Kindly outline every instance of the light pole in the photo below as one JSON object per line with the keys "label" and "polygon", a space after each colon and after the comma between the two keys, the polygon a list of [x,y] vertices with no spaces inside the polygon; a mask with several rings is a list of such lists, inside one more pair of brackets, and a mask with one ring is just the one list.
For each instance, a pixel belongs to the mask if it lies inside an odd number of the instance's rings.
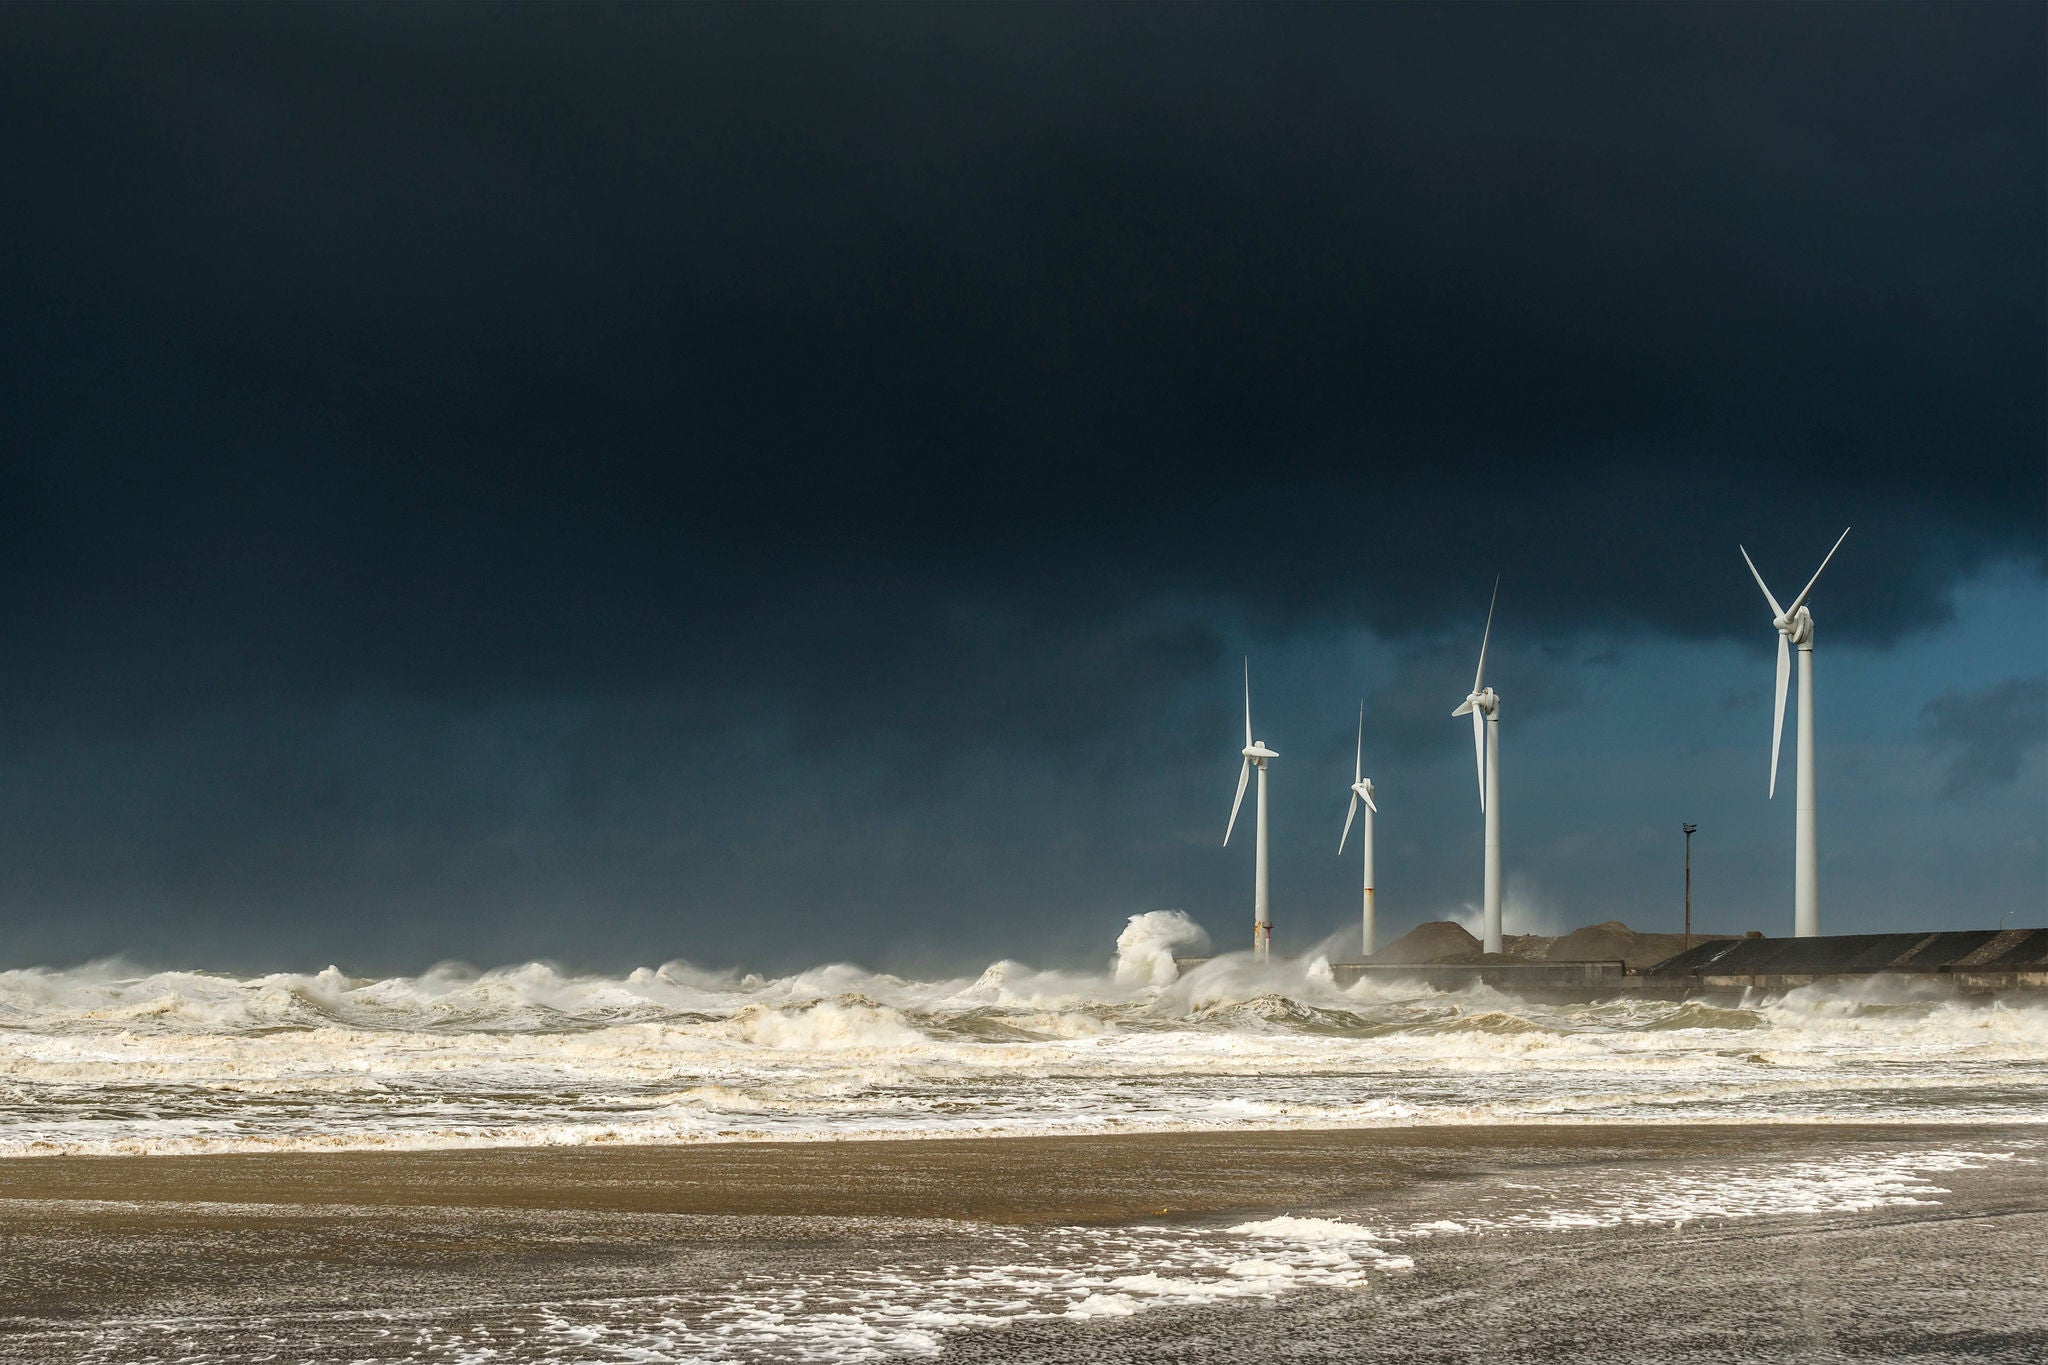
{"label": "light pole", "polygon": [[1689,950],[1691,945],[1690,914],[1690,838],[1697,828],[1695,824],[1683,823],[1682,828],[1685,838],[1685,891],[1684,914],[1684,949]]}

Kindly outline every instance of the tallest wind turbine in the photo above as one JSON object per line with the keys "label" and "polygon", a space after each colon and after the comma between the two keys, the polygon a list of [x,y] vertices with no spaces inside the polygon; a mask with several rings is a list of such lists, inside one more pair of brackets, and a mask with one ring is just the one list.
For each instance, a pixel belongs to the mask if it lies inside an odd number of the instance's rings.
{"label": "tallest wind turbine", "polygon": [[1769,794],[1774,799],[1790,670],[1790,650],[1796,646],[1799,656],[1799,703],[1796,768],[1795,879],[1795,936],[1818,936],[1817,833],[1814,779],[1813,684],[1813,618],[1805,603],[1819,577],[1850,530],[1846,528],[1791,608],[1781,608],[1743,547],[1737,546],[1774,613],[1773,626],[1779,633]]}
{"label": "tallest wind turbine", "polygon": [[1498,953],[1503,952],[1498,781],[1498,745],[1500,698],[1494,690],[1483,684],[1484,664],[1498,588],[1497,578],[1489,611],[1472,692],[1451,715],[1471,714],[1481,802],[1484,817],[1483,952]]}
{"label": "tallest wind turbine", "polygon": [[1364,703],[1361,699],[1358,746],[1350,801],[1338,851],[1341,855],[1360,801],[1364,802],[1366,810],[1362,832],[1363,856],[1362,913],[1362,934],[1363,956],[1370,958],[1376,949],[1374,889],[1374,819],[1377,809],[1373,796],[1373,783],[1362,775],[1362,727]]}
{"label": "tallest wind turbine", "polygon": [[1267,763],[1278,754],[1253,737],[1249,699],[1248,658],[1245,675],[1245,747],[1241,752],[1244,760],[1224,841],[1226,848],[1239,811],[1251,773],[1255,767],[1258,774],[1256,813],[1254,960],[1264,962],[1269,956],[1271,923],[1268,888]]}

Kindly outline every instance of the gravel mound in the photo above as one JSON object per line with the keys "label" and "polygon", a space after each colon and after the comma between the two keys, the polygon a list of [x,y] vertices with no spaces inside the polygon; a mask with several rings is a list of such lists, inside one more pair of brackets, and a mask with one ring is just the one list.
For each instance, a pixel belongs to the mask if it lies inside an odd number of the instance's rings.
{"label": "gravel mound", "polygon": [[1434,963],[1476,957],[1480,952],[1481,942],[1461,926],[1451,921],[1424,922],[1373,954],[1371,961],[1378,963],[1417,964]]}

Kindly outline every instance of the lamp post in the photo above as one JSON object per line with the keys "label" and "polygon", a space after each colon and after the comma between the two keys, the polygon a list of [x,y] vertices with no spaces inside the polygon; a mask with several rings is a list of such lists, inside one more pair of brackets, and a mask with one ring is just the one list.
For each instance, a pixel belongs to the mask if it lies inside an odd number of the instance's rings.
{"label": "lamp post", "polygon": [[1682,828],[1685,838],[1685,891],[1684,914],[1684,949],[1689,950],[1691,946],[1690,911],[1690,838],[1697,828],[1695,824],[1683,823]]}

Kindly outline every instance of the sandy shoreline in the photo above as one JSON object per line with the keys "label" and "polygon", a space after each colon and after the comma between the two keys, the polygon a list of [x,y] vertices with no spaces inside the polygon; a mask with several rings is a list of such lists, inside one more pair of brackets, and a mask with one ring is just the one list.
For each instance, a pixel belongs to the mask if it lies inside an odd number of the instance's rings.
{"label": "sandy shoreline", "polygon": [[[938,1352],[961,1361],[1385,1360],[1847,1358],[1927,1361],[2034,1360],[2048,1339],[2048,1293],[2036,1252],[2048,1225],[2048,1131],[2036,1125],[1555,1125],[639,1147],[9,1159],[0,1175],[0,1362],[257,1360],[863,1360]],[[1637,1198],[1660,1210],[1699,1191],[1727,1191],[1738,1216],[1562,1223],[1544,1211],[1612,1210]],[[1393,1246],[1246,1240],[1261,1219],[1389,1228]],[[1068,1312],[1132,1282],[1153,1298],[1134,1318]],[[1737,1305],[1759,1353],[1729,1357],[1710,1294]],[[1913,1198],[1854,1203],[1877,1176]],[[1280,1277],[1273,1291],[1233,1297],[1244,1273]],[[1806,1214],[1801,1180],[1838,1195]],[[1758,1198],[1781,1176],[1792,1180],[1791,1202]],[[1933,1302],[1918,1291],[1930,1275],[1945,1287]]]}
{"label": "sandy shoreline", "polygon": [[1121,1134],[1079,1137],[1008,1137],[865,1141],[359,1152],[267,1152],[189,1156],[74,1156],[15,1158],[0,1163],[0,1201],[106,1201],[141,1205],[213,1204],[601,1211],[719,1216],[948,1218],[1007,1224],[1076,1223],[1237,1212],[1361,1198],[1385,1190],[1507,1165],[1530,1171],[1588,1163],[1792,1155],[1812,1148],[1913,1147],[1999,1135],[2048,1136],[2048,1130],[2007,1125],[1886,1124],[1526,1125]]}

